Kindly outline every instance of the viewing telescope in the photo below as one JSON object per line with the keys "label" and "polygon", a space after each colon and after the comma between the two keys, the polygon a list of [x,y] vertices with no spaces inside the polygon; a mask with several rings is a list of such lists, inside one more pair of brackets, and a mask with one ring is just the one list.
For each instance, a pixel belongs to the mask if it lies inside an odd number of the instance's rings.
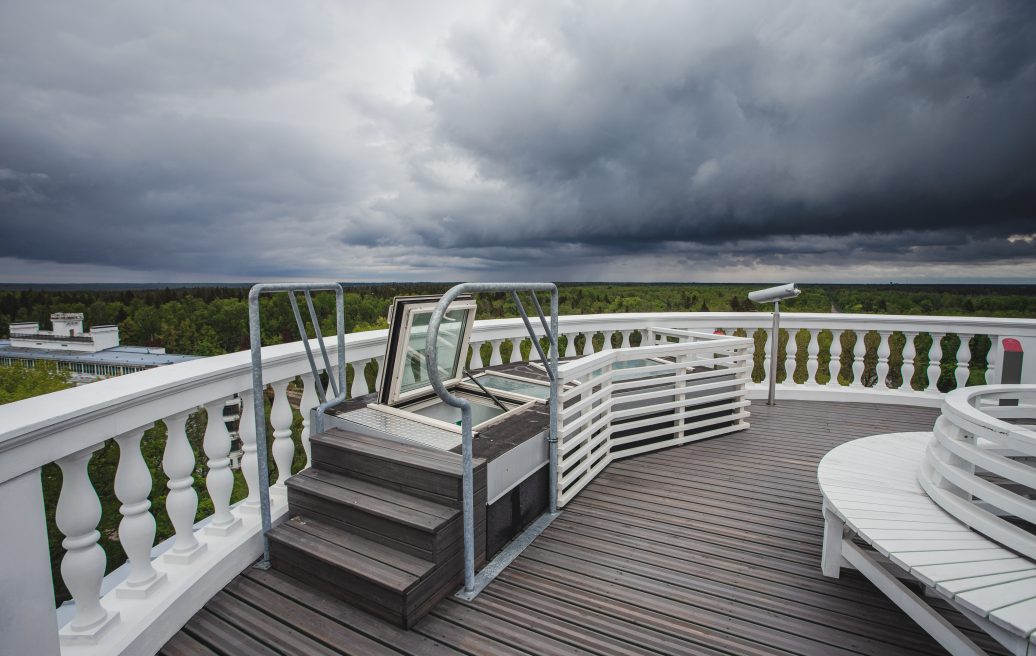
{"label": "viewing telescope", "polygon": [[758,303],[777,302],[797,297],[800,295],[801,291],[795,287],[794,283],[787,284],[748,293],[749,300]]}
{"label": "viewing telescope", "polygon": [[[775,391],[779,338],[780,301],[795,298],[802,292],[793,283],[777,286],[748,293],[749,300],[758,303],[774,303],[770,369],[769,374],[769,391],[767,405],[775,406]],[[794,339],[794,335],[789,335],[789,339]]]}

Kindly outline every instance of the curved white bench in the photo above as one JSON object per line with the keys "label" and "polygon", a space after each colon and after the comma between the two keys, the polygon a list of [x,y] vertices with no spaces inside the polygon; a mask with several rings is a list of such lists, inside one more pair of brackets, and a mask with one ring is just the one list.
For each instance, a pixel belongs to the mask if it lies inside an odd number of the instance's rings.
{"label": "curved white bench", "polygon": [[841,566],[855,567],[952,654],[984,654],[981,649],[926,604],[874,559],[871,553],[853,542],[854,534],[966,615],[1014,654],[1036,656],[1036,561],[1020,556],[956,520],[927,496],[916,478],[933,433],[894,433],[861,438],[836,447],[824,457],[818,468],[818,481],[824,500],[825,529],[822,568],[824,575],[838,577]]}

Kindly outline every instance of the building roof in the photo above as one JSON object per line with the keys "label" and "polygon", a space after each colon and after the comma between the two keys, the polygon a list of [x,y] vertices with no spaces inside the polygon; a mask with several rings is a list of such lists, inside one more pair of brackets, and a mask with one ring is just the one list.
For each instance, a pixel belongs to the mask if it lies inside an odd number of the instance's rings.
{"label": "building roof", "polygon": [[84,363],[120,366],[138,366],[147,367],[167,365],[196,359],[203,356],[160,353],[159,350],[140,346],[120,346],[93,352],[81,352],[32,348],[12,347],[10,339],[0,339],[0,357]]}

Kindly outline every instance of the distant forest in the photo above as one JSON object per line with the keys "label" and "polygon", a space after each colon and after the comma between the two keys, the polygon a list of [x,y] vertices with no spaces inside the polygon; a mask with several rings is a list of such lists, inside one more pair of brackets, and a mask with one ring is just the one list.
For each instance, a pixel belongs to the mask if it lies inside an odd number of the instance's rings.
{"label": "distant forest", "polygon": [[[54,312],[84,312],[86,326],[119,324],[122,344],[162,346],[172,353],[216,355],[248,348],[247,286],[174,287],[170,288],[0,288],[0,337],[7,337],[9,322],[35,321],[49,328],[49,315]],[[831,312],[1036,318],[1036,286],[846,285],[805,285],[802,296],[781,306],[788,312]],[[748,292],[762,285],[708,284],[571,284],[559,284],[561,314],[697,311],[739,312],[768,311],[770,306],[757,306],[746,299]],[[393,284],[348,284],[346,296],[346,325],[349,332],[386,327],[386,316],[391,299],[396,295],[442,293],[451,283],[397,283]],[[295,323],[285,294],[262,298],[263,344],[297,340]],[[518,315],[511,301],[503,295],[481,295],[478,301],[478,318],[500,318]],[[313,296],[325,335],[334,331],[334,301],[331,293],[319,293]]]}

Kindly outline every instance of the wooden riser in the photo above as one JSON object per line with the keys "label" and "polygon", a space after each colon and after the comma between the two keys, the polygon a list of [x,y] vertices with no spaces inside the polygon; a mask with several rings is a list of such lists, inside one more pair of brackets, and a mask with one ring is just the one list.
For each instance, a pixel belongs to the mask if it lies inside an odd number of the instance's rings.
{"label": "wooden riser", "polygon": [[[462,459],[460,455],[432,449],[418,445],[410,445],[348,432],[340,429],[333,429],[311,439],[313,467],[348,475],[459,509],[461,505]],[[486,489],[486,466],[483,460],[477,459],[473,467],[475,496]]]}
{"label": "wooden riser", "polygon": [[[313,466],[287,480],[290,519],[270,532],[271,565],[279,571],[397,625],[408,628],[444,597],[463,583],[463,515],[461,509],[461,459],[460,455],[353,434],[336,429],[312,438]],[[475,524],[476,568],[484,565],[486,553],[486,465],[481,459],[475,463]]]}

